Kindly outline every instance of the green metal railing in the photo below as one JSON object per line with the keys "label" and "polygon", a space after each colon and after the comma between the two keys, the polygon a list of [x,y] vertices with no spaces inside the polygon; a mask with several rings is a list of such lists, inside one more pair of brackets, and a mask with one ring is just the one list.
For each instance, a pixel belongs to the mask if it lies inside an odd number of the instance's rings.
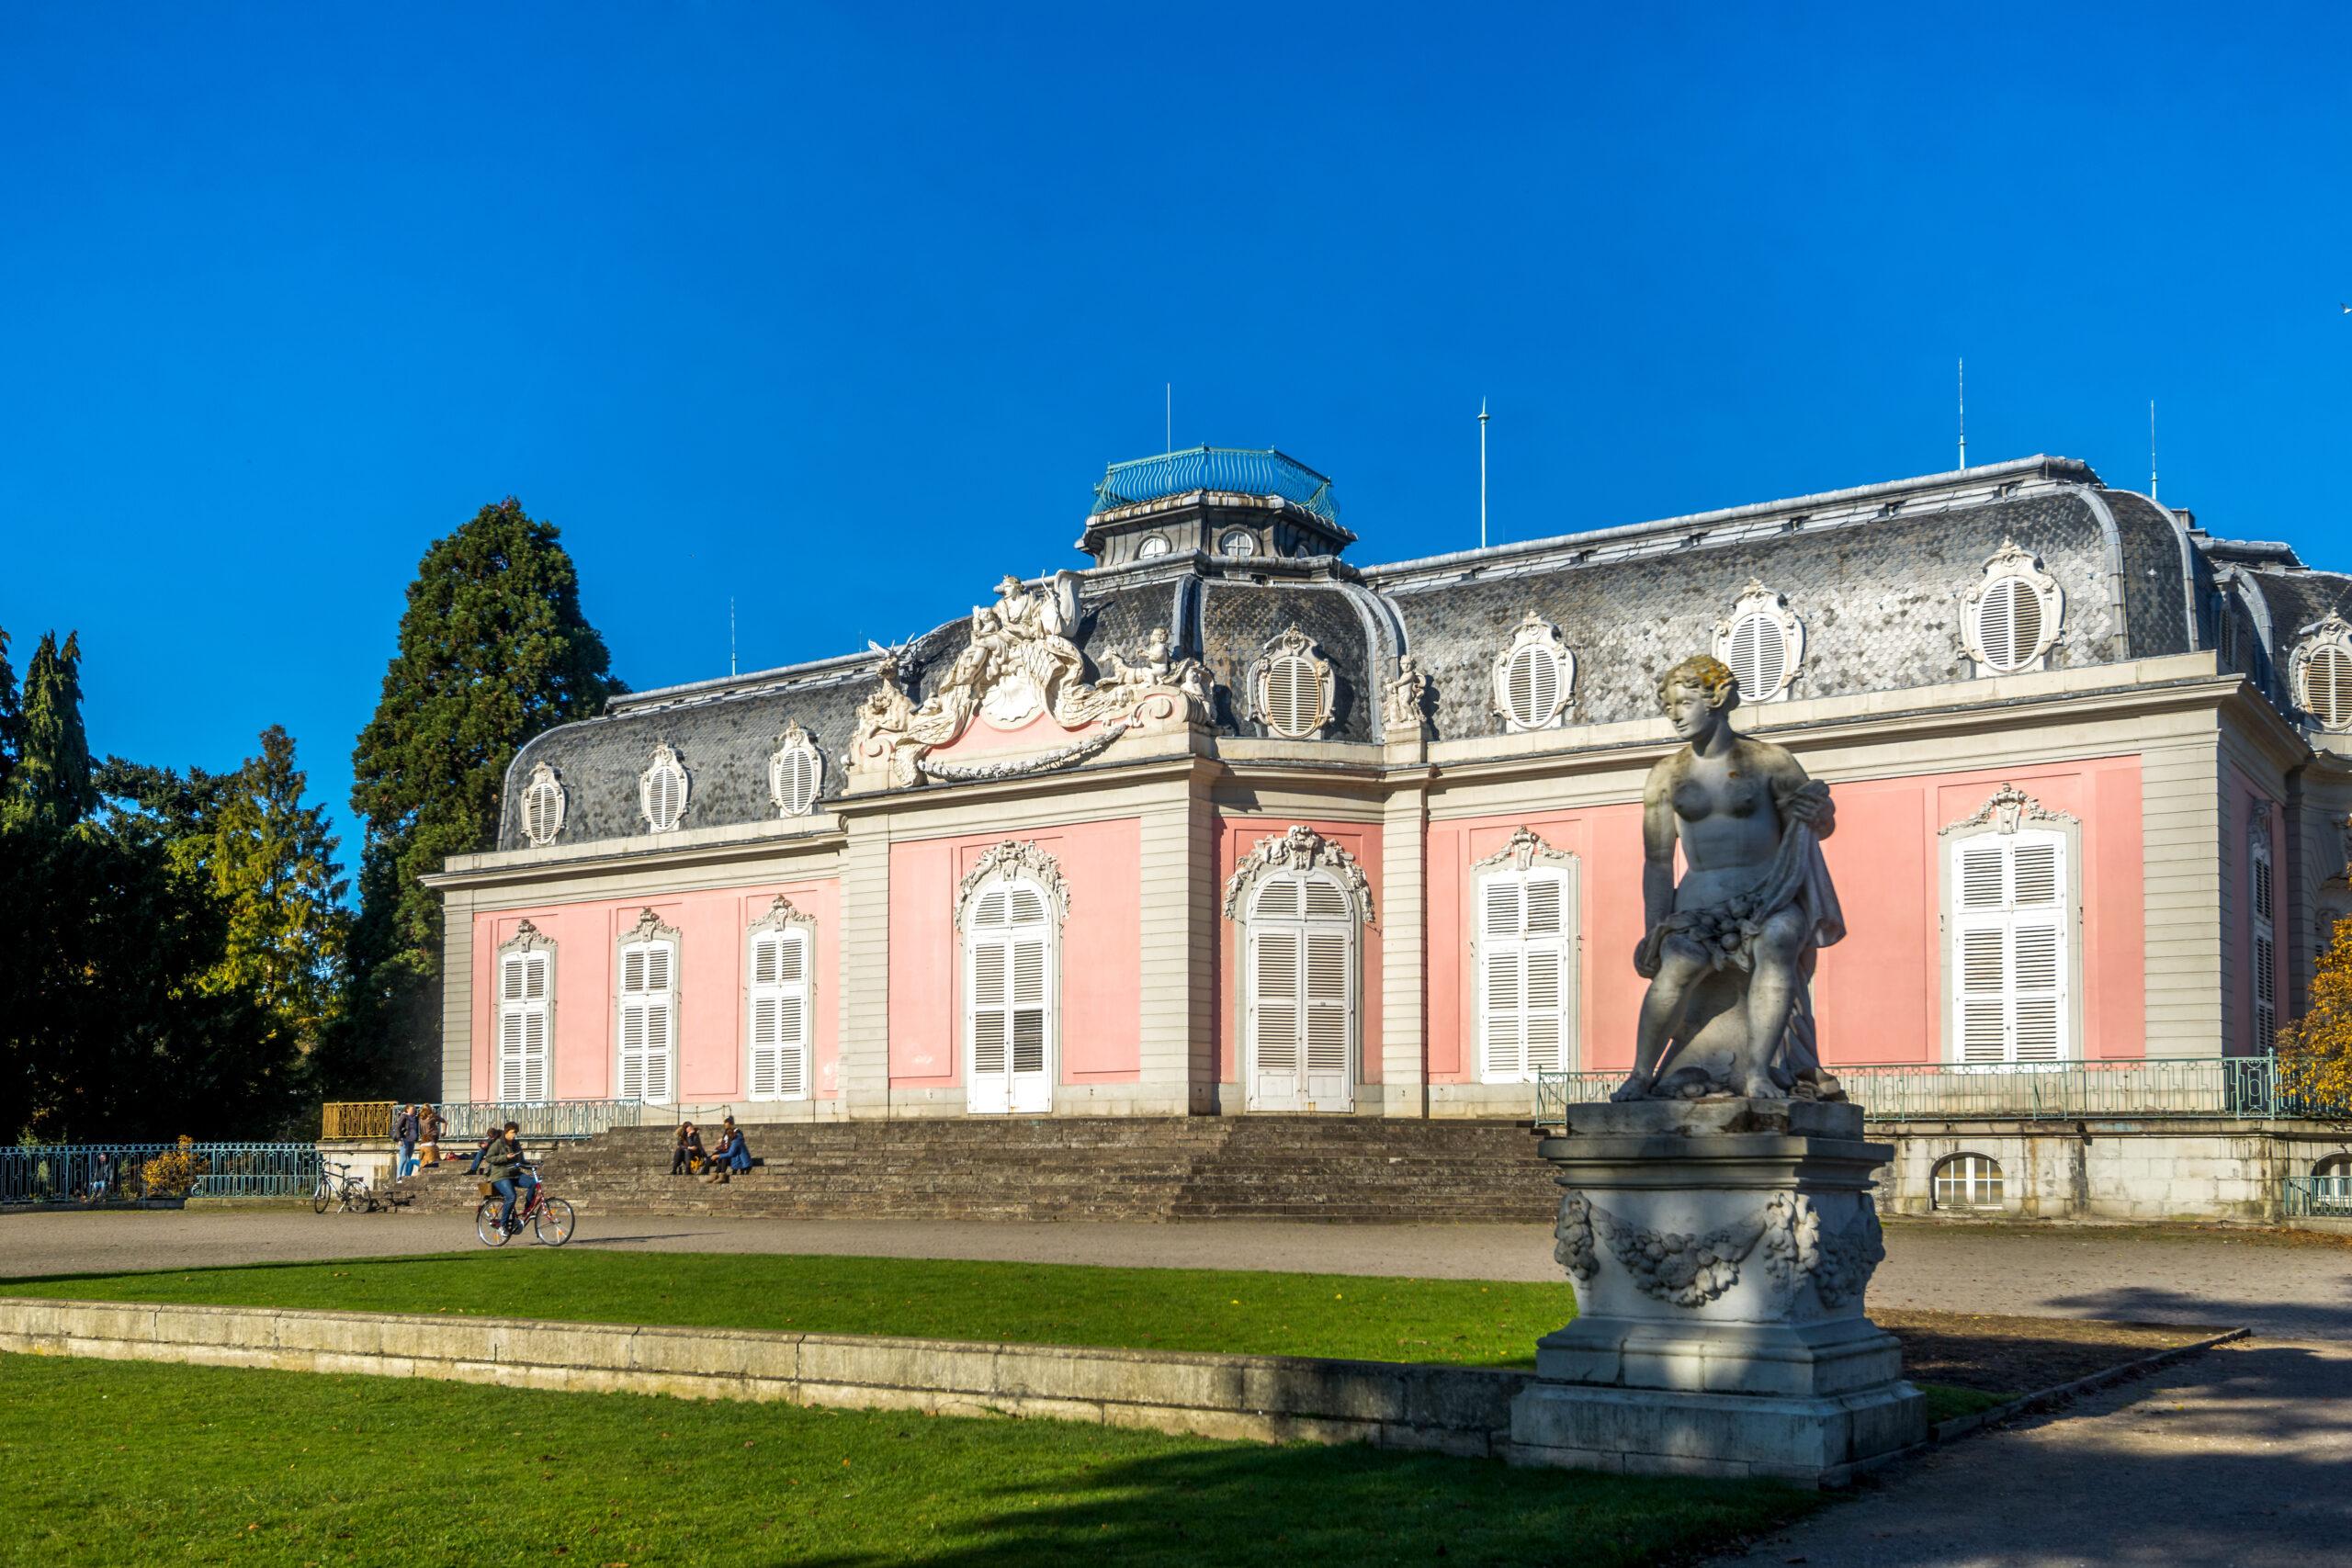
{"label": "green metal railing", "polygon": [[160,1156],[187,1153],[196,1164],[197,1174],[186,1195],[197,1197],[308,1196],[316,1186],[320,1168],[318,1150],[310,1144],[213,1143],[187,1145],[140,1144],[26,1145],[0,1148],[0,1202],[19,1203],[119,1201],[149,1196],[146,1166]]}
{"label": "green metal railing", "polygon": [[[1866,1119],[1877,1121],[1953,1118],[2067,1119],[2089,1116],[2274,1118],[2278,1117],[2352,1118],[2352,1108],[2283,1087],[2274,1058],[2267,1056],[2132,1059],[2016,1065],[1883,1064],[1833,1066],[1849,1100],[1863,1105]],[[1605,1100],[1623,1080],[1623,1074],[1582,1072],[1539,1075],[1534,1115],[1538,1125],[1560,1125],[1568,1105]]]}
{"label": "green metal railing", "polygon": [[1338,504],[1331,491],[1332,480],[1276,450],[1219,448],[1205,446],[1109,465],[1095,489],[1091,515],[1127,505],[1202,490],[1225,491],[1251,495],[1276,495],[1300,505],[1329,523],[1338,522]]}
{"label": "green metal railing", "polygon": [[2283,1184],[2282,1211],[2286,1217],[2322,1217],[2352,1219],[2352,1176],[2331,1175],[2285,1179]]}

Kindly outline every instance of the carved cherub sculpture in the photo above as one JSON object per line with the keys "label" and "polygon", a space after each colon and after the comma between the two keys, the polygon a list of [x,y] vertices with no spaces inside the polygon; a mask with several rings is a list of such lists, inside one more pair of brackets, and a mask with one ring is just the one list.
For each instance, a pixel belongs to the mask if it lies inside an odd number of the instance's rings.
{"label": "carved cherub sculpture", "polygon": [[1398,673],[1383,685],[1383,727],[1391,737],[1405,735],[1418,737],[1422,733],[1425,699],[1430,682],[1420,670],[1415,656],[1407,652],[1398,656]]}
{"label": "carved cherub sculpture", "polygon": [[[1679,1098],[1723,1092],[1755,1098],[1845,1098],[1818,1061],[1809,989],[1816,951],[1843,938],[1844,923],[1819,843],[1835,828],[1828,787],[1812,780],[1785,748],[1736,734],[1729,719],[1739,695],[1733,671],[1702,655],[1679,663],[1659,679],[1657,695],[1684,746],[1653,767],[1644,792],[1645,935],[1634,957],[1637,972],[1653,982],[1640,1011],[1634,1068],[1614,1099]],[[1686,874],[1673,881],[1678,845]]]}

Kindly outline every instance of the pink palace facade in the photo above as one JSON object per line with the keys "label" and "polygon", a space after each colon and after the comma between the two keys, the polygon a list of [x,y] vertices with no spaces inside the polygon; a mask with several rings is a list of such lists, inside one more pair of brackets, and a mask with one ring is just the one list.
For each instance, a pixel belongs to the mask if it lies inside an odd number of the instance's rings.
{"label": "pink palace facade", "polygon": [[1823,953],[1815,989],[1827,1062],[2014,1064],[2254,1053],[2297,1004],[2330,921],[2352,910],[2344,829],[2352,794],[2352,578],[2306,568],[2285,546],[2229,540],[2069,459],[2043,457],[1389,565],[1357,566],[1325,479],[1277,454],[1203,449],[1112,467],[1077,544],[1091,563],[1041,581],[972,585],[982,604],[906,646],[633,695],[531,742],[512,765],[497,849],[447,863],[444,1096],[453,1100],[637,1100],[767,1122],[879,1117],[1247,1114],[1524,1118],[1539,1070],[1623,1071],[1639,998],[1639,786],[1672,742],[1652,695],[1656,672],[1694,650],[1719,653],[1741,679],[1741,727],[1791,746],[1838,802],[1827,853],[1851,934]]}

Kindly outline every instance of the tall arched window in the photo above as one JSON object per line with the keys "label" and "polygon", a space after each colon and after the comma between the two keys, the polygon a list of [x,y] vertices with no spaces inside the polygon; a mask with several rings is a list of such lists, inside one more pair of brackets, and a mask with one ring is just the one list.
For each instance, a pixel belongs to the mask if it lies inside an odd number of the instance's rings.
{"label": "tall arched window", "polygon": [[496,1099],[508,1102],[537,1102],[550,1098],[554,944],[527,919],[520,923],[514,935],[498,949],[498,1036],[494,1080]]}
{"label": "tall arched window", "polygon": [[1068,910],[1068,894],[1053,858],[1033,843],[1006,840],[985,853],[964,880],[958,898],[958,923],[964,945],[963,977],[965,1062],[968,1110],[976,1113],[1041,1112],[1051,1109],[1057,1068],[1058,992],[1057,954],[1059,929]]}
{"label": "tall arched window", "polygon": [[2275,877],[2268,806],[2259,802],[2248,833],[2249,862],[2250,953],[2252,978],[2254,1047],[2257,1053],[2274,1049],[2278,1035]]}
{"label": "tall arched window", "polygon": [[657,1104],[675,1103],[676,1034],[679,931],[663,924],[652,909],[647,908],[619,942],[616,966],[618,977],[616,1099]]}
{"label": "tall arched window", "polygon": [[1369,887],[1353,858],[1301,825],[1261,842],[1227,884],[1227,914],[1242,921],[1243,1073],[1247,1108],[1263,1111],[1351,1110],[1359,1068],[1360,931],[1370,917]]}
{"label": "tall arched window", "polygon": [[747,1011],[748,1097],[754,1100],[798,1100],[810,1094],[813,1007],[813,923],[779,895],[767,912],[749,929]]}

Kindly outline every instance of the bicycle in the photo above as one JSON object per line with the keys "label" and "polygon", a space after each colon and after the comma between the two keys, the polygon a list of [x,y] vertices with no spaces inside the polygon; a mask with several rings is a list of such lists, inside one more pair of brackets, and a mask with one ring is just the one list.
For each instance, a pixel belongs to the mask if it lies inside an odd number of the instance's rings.
{"label": "bicycle", "polygon": [[[477,1235],[483,1245],[493,1248],[502,1247],[528,1224],[537,1243],[560,1247],[572,1236],[576,1221],[573,1206],[566,1200],[551,1196],[545,1179],[537,1179],[531,1187],[528,1199],[519,1206],[512,1227],[500,1225],[499,1220],[506,1201],[493,1192],[484,1197],[477,1209]],[[524,1168],[537,1177],[539,1166],[526,1163]]]}
{"label": "bicycle", "polygon": [[346,1163],[322,1160],[319,1179],[312,1195],[314,1213],[323,1214],[333,1206],[345,1213],[356,1212],[374,1213],[379,1206],[377,1197],[365,1179],[354,1174],[354,1168]]}

